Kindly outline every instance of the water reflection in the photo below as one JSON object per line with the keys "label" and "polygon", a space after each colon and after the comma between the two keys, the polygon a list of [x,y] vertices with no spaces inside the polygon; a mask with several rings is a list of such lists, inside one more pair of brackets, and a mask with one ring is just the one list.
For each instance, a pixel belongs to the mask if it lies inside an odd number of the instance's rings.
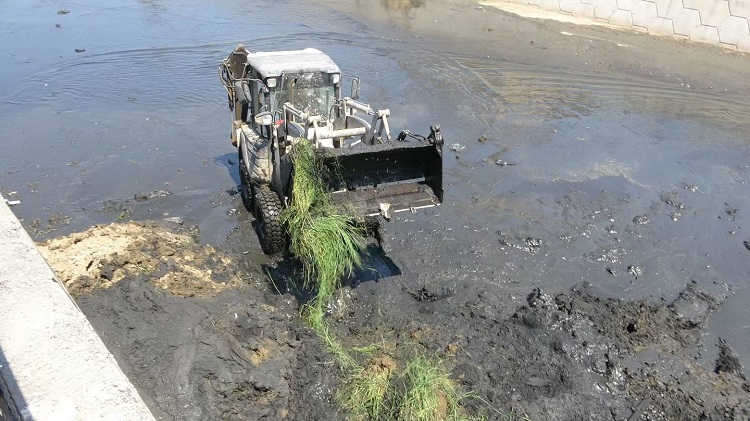
{"label": "water reflection", "polygon": [[145,20],[150,24],[156,24],[160,23],[164,21],[164,16],[167,10],[166,6],[162,0],[137,0],[139,4],[143,5],[143,9]]}
{"label": "water reflection", "polygon": [[657,115],[668,115],[679,119],[696,120],[712,124],[719,124],[729,127],[746,127],[750,117],[750,103],[726,98],[720,95],[677,88],[672,85],[652,80],[644,80],[577,71],[573,72],[555,68],[489,60],[473,57],[454,56],[456,67],[469,72],[471,78],[481,81],[485,88],[492,92],[497,110],[541,115],[548,119],[574,118],[588,116],[598,109],[614,109]]}
{"label": "water reflection", "polygon": [[427,0],[381,0],[381,4],[387,9],[392,10],[399,10],[407,12],[413,9],[423,7]]}

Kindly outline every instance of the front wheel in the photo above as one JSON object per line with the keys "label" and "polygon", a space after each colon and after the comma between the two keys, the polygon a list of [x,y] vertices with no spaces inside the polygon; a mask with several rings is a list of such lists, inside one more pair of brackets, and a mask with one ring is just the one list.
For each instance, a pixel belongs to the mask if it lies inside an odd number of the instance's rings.
{"label": "front wheel", "polygon": [[277,194],[270,190],[267,185],[254,185],[254,202],[256,225],[261,246],[265,254],[272,255],[283,251],[286,243],[286,235],[280,220],[282,205]]}

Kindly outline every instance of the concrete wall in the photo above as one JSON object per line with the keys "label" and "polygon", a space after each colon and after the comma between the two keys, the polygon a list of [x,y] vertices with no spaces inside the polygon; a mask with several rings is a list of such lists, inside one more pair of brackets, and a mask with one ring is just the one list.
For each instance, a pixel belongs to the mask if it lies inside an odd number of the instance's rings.
{"label": "concrete wall", "polygon": [[98,420],[114,421],[154,421],[153,416],[92,327],[49,267],[20,223],[0,195],[0,387],[1,393],[0,419],[54,421]]}
{"label": "concrete wall", "polygon": [[525,5],[578,18],[590,19],[615,26],[634,29],[649,33],[673,36],[684,39],[720,45],[745,51],[750,51],[750,0],[504,0],[505,2]]}

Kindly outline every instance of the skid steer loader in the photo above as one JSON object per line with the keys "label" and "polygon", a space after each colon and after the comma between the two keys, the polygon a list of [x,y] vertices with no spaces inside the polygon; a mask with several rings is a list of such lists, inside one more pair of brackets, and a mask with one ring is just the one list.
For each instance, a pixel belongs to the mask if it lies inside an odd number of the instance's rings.
{"label": "skid steer loader", "polygon": [[363,217],[383,216],[388,220],[392,213],[440,205],[443,198],[442,175],[442,153],[443,141],[438,124],[432,126],[427,137],[403,131],[393,140],[389,125],[390,110],[376,110],[359,101],[359,79],[353,79],[351,97],[341,97],[342,78],[340,69],[326,54],[311,48],[295,51],[249,52],[240,43],[219,66],[220,78],[227,92],[231,118],[231,143],[238,148],[239,161],[240,191],[244,206],[255,215],[260,244],[266,254],[281,252],[287,244],[287,234],[279,219],[281,211],[291,203],[293,164],[289,153],[294,142],[308,141],[324,154],[323,163],[329,170],[325,182],[330,188],[334,202]]}

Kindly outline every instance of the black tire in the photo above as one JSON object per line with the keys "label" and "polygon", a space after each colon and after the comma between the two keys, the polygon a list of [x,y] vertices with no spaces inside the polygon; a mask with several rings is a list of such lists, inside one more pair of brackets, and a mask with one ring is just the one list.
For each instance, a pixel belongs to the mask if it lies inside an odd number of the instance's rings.
{"label": "black tire", "polygon": [[284,250],[286,243],[286,235],[280,220],[280,215],[283,208],[278,196],[265,185],[254,185],[254,198],[256,225],[261,246],[264,252],[269,255],[276,254]]}
{"label": "black tire", "polygon": [[249,173],[245,164],[245,161],[241,148],[238,152],[239,160],[240,193],[242,201],[244,206],[248,212],[253,212],[253,195],[251,181]]}

